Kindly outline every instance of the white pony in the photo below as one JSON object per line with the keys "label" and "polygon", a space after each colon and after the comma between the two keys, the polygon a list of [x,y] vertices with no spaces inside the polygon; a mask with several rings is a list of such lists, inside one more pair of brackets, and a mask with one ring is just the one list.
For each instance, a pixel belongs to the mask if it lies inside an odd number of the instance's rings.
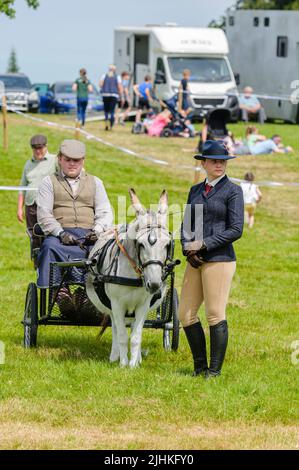
{"label": "white pony", "polygon": [[[166,291],[165,273],[167,269],[166,264],[172,249],[172,238],[166,227],[168,206],[167,194],[165,190],[161,194],[157,212],[146,211],[141,204],[134,190],[130,188],[129,192],[131,199],[132,205],[136,213],[136,219],[116,233],[107,248],[104,255],[97,257],[97,243],[90,255],[90,259],[97,260],[87,277],[86,286],[87,295],[94,305],[103,313],[110,315],[112,328],[112,347],[110,357],[111,362],[119,360],[122,367],[129,365],[132,369],[141,363],[141,346],[143,326],[149,311],[157,308],[161,303]],[[130,362],[128,358],[128,336],[126,326],[127,314],[134,314],[130,337],[131,351]],[[110,275],[112,282],[117,279],[120,283],[100,282],[105,275]],[[132,285],[124,285],[127,279],[133,280]],[[102,295],[99,295],[99,283],[101,287]],[[103,243],[99,240],[98,246],[102,247]]]}

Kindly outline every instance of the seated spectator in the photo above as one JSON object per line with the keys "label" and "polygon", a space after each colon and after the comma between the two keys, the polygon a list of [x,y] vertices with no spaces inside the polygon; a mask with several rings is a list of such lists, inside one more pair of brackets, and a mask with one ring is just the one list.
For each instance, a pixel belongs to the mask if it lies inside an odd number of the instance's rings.
{"label": "seated spectator", "polygon": [[241,112],[241,119],[247,123],[250,117],[258,117],[259,123],[263,124],[266,119],[266,116],[264,108],[261,105],[257,97],[253,93],[253,89],[248,86],[243,89],[243,94],[240,95],[239,100],[239,105]]}
{"label": "seated spectator", "polygon": [[286,147],[282,144],[282,140],[280,136],[278,135],[274,135],[270,138],[272,139],[268,139],[261,141],[257,142],[254,144],[249,146],[250,153],[253,155],[267,154],[274,153],[288,153],[294,150],[290,147]]}
{"label": "seated spectator", "polygon": [[160,136],[161,133],[164,128],[171,120],[171,112],[167,109],[165,109],[155,117],[151,123],[152,124],[145,124],[148,132],[149,137],[150,136]]}
{"label": "seated spectator", "polygon": [[257,127],[253,126],[247,126],[245,134],[246,138],[246,143],[247,143],[249,147],[260,141],[268,140],[267,139],[267,137],[263,135],[259,134],[259,131]]}

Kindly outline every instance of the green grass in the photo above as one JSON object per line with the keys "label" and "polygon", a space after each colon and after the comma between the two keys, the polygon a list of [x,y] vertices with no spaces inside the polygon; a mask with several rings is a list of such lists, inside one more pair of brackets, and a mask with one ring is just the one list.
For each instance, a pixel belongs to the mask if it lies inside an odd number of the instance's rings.
{"label": "green grass", "polygon": [[[96,341],[97,328],[40,326],[38,333],[38,349],[24,350],[22,343],[23,332],[21,323],[27,285],[36,279],[29,257],[29,245],[24,228],[16,219],[17,192],[0,192],[1,220],[1,256],[0,260],[1,294],[0,338],[5,344],[6,360],[0,367],[0,448],[17,449],[87,448],[104,449],[147,449],[298,448],[298,366],[291,363],[291,343],[299,338],[298,306],[299,216],[298,212],[299,188],[264,188],[253,231],[245,230],[242,239],[235,244],[238,262],[227,312],[230,331],[230,339],[222,376],[216,380],[207,381],[191,378],[192,363],[189,349],[182,331],[178,353],[167,353],[162,348],[162,331],[144,330],[143,346],[149,348],[149,354],[138,370],[122,370],[108,362],[111,340],[111,330],[106,332],[101,342]],[[103,179],[112,204],[116,205],[118,195],[126,195],[129,187],[134,187],[145,205],[157,202],[162,189],[167,187],[170,203],[184,204],[193,178],[192,171],[182,170],[173,165],[181,163],[193,165],[191,156],[195,141],[187,139],[155,139],[131,135],[128,126],[108,135],[99,130],[99,124],[91,123],[86,130],[145,154],[168,160],[172,165],[168,168],[153,165],[91,141],[87,142],[88,155],[86,169]],[[61,140],[71,134],[37,126],[9,114],[9,151],[6,155],[0,149],[1,173],[0,185],[17,185],[25,160],[30,156],[29,139],[35,133],[44,132],[48,137],[50,151],[56,151]],[[245,171],[253,170],[258,180],[299,181],[299,152],[292,156],[243,157],[230,163],[229,172],[231,176],[242,177]],[[267,124],[262,129],[268,136],[280,132],[286,143],[299,149],[296,125]],[[183,262],[176,270],[176,285],[179,291],[185,266]],[[245,126],[235,124],[232,128],[236,135],[242,135]],[[207,324],[202,310],[200,315],[208,334]],[[175,253],[181,257],[178,242]]]}

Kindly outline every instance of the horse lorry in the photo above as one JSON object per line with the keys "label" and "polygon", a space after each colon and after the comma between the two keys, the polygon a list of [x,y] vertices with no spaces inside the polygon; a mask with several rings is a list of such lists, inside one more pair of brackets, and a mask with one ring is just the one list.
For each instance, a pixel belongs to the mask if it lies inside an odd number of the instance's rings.
{"label": "horse lorry", "polygon": [[155,93],[158,99],[167,100],[177,94],[183,71],[188,68],[191,72],[189,85],[191,102],[194,109],[194,114],[200,118],[204,116],[209,109],[217,107],[227,107],[231,112],[233,121],[238,119],[238,95],[236,81],[228,57],[229,49],[225,34],[221,29],[213,28],[180,27],[171,25],[161,26],[153,26],[149,25],[142,27],[119,27],[114,30],[114,60],[118,73],[129,71],[131,78],[131,94],[133,84],[140,83],[144,80],[144,75],[149,75],[153,78]]}
{"label": "horse lorry", "polygon": [[278,10],[244,10],[228,9],[226,23],[226,32],[230,48],[229,58],[233,68],[239,77],[240,90],[249,84],[260,100],[266,112],[267,118],[273,120],[277,119],[299,124],[299,11],[291,10],[284,11]]}

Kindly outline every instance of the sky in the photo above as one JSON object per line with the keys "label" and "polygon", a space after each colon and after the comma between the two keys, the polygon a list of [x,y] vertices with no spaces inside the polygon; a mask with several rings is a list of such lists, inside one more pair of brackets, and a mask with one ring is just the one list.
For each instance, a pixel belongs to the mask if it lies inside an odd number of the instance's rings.
{"label": "sky", "polygon": [[15,48],[20,71],[28,75],[32,83],[37,82],[44,82],[51,83],[61,80],[73,80],[77,78],[79,69],[84,66],[87,70],[89,79],[97,84],[101,75],[105,72],[107,67],[113,60],[113,29],[118,26],[142,26],[146,24],[164,24],[168,22],[174,22],[181,26],[191,26],[206,27],[212,19],[217,19],[224,14],[226,9],[236,2],[232,0],[82,0],[40,0],[40,7],[36,10],[29,8],[24,0],[16,0],[15,4],[16,12],[16,19],[9,19],[1,13],[0,18],[0,73],[6,73],[10,51]]}

